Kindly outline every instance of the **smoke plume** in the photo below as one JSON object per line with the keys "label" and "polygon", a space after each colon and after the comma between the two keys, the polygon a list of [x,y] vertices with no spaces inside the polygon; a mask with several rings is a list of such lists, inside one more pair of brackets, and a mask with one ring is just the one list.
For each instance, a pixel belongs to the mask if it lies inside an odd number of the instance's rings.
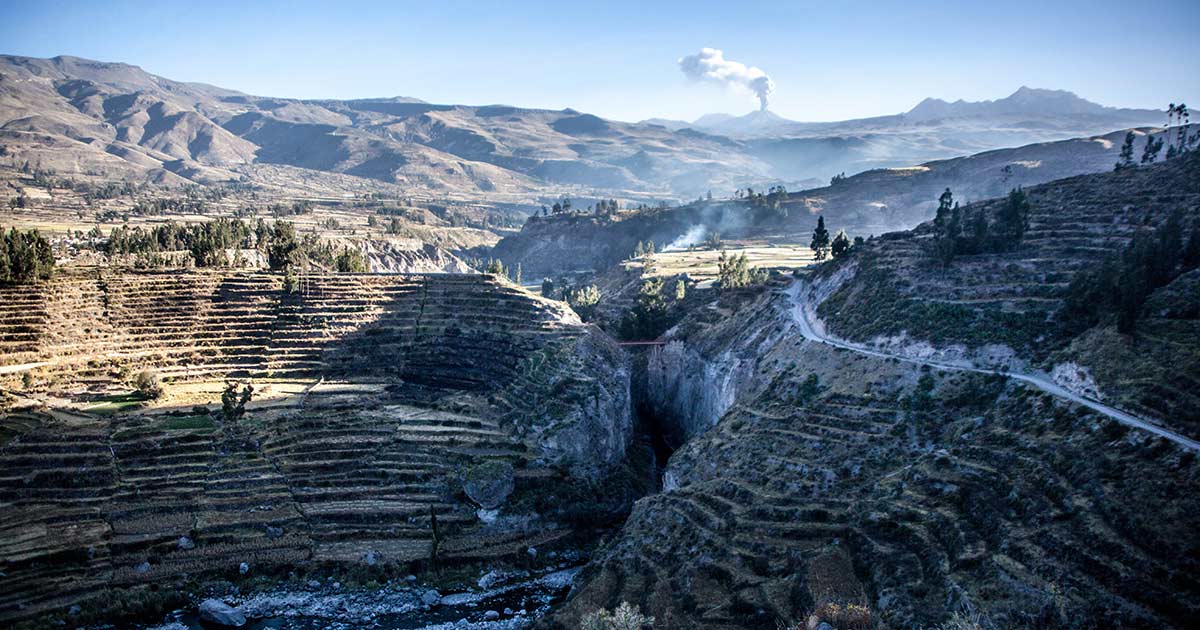
{"label": "smoke plume", "polygon": [[755,94],[759,100],[761,110],[767,110],[769,95],[774,91],[774,83],[766,73],[759,68],[734,61],[725,59],[722,50],[711,48],[702,48],[698,54],[686,56],[678,60],[679,67],[689,79],[696,81],[708,81],[747,90]]}
{"label": "smoke plume", "polygon": [[702,224],[693,226],[683,234],[670,243],[663,251],[680,251],[701,243],[707,235],[708,230],[706,226]]}

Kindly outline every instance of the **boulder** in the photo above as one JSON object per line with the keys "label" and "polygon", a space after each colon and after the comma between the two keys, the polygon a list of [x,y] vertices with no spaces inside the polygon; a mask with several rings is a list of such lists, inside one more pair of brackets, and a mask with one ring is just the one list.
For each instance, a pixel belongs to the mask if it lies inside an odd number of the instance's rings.
{"label": "boulder", "polygon": [[246,617],[240,610],[236,609],[217,599],[206,599],[199,605],[199,616],[202,621],[226,627],[240,627],[245,625]]}
{"label": "boulder", "polygon": [[436,606],[440,603],[441,597],[437,590],[428,590],[421,595],[422,602],[427,606],[431,607]]}
{"label": "boulder", "polygon": [[510,463],[498,461],[486,461],[468,469],[463,480],[463,488],[470,499],[486,510],[494,510],[502,506],[515,487],[513,467]]}
{"label": "boulder", "polygon": [[500,613],[494,610],[489,610],[484,613],[484,620],[489,621],[494,621],[500,619]]}
{"label": "boulder", "polygon": [[244,562],[239,564],[239,574],[246,575],[250,571],[250,567],[248,563]]}
{"label": "boulder", "polygon": [[177,548],[180,550],[191,550],[195,548],[195,544],[193,540],[189,537],[185,536],[181,536],[177,541]]}

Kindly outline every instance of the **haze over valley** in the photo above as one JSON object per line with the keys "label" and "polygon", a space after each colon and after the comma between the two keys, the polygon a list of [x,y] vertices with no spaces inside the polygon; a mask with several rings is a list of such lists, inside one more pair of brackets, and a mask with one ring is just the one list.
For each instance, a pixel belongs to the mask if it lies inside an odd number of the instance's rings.
{"label": "haze over valley", "polygon": [[0,623],[0,627],[81,629],[786,630],[1190,628],[1200,605],[1200,128],[1193,121],[1196,6],[1157,0],[1141,5],[1080,3],[985,6],[881,3],[863,11],[807,3],[515,5],[77,3],[0,5]]}

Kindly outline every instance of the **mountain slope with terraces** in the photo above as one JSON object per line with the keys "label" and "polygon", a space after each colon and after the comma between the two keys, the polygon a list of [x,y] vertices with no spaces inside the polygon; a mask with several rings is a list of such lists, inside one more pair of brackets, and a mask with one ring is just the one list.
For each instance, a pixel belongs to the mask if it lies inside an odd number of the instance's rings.
{"label": "mountain slope with terraces", "polygon": [[[1134,335],[1119,334],[1110,320],[1078,333],[1062,323],[1060,313],[1072,281],[1119,257],[1137,234],[1147,238],[1174,215],[1181,223],[1181,247],[1200,222],[1200,156],[1193,154],[1166,163],[1116,172],[1068,178],[1025,189],[1030,204],[1028,232],[1011,252],[957,256],[946,268],[931,260],[932,224],[877,239],[846,264],[825,266],[814,286],[813,302],[831,334],[902,353],[929,353],[928,343],[948,358],[970,358],[983,365],[1008,365],[1015,369],[1042,369],[1075,390],[1161,422],[1194,438],[1200,434],[1200,401],[1194,395],[1199,366],[1200,329],[1195,314],[1194,272],[1184,274],[1149,295]],[[1005,200],[997,199],[964,206],[964,213],[995,217]]]}
{"label": "mountain slope with terraces", "polygon": [[[1000,196],[1017,187],[1027,187],[1070,176],[1112,170],[1126,131],[1117,131],[1102,135],[1002,149],[899,168],[877,168],[837,179],[828,186],[790,192],[775,212],[753,207],[745,200],[699,201],[672,208],[653,208],[619,215],[616,220],[586,216],[531,217],[519,233],[507,235],[495,246],[495,254],[511,266],[520,263],[529,275],[553,275],[564,270],[602,270],[629,256],[637,242],[651,240],[660,245],[671,243],[689,231],[699,229],[702,239],[717,234],[727,239],[750,239],[781,243],[808,243],[818,215],[823,216],[831,230],[845,229],[850,236],[864,236],[908,228],[932,217],[940,192],[949,187],[960,200],[979,200]],[[1151,137],[1162,137],[1160,129],[1134,129],[1136,151],[1140,151]]]}
{"label": "mountain slope with terraces", "polygon": [[[645,360],[644,403],[686,441],[668,463],[662,493],[639,500],[622,531],[586,569],[581,587],[555,620],[569,628],[587,611],[628,600],[673,627],[738,628],[811,623],[810,614],[841,627],[859,627],[834,612],[853,605],[884,627],[933,627],[963,615],[988,627],[1185,627],[1200,609],[1196,539],[1200,465],[1187,447],[1005,376],[932,368],[921,360],[1047,371],[1074,388],[1090,369],[1102,400],[1194,436],[1188,383],[1198,378],[1195,272],[1184,273],[1148,297],[1135,337],[1117,332],[1107,321],[1074,338],[1060,338],[1053,315],[1072,276],[1094,270],[1139,232],[1151,232],[1177,209],[1192,226],[1200,200],[1195,155],[1155,166],[1061,180],[1026,189],[1031,206],[1029,232],[1012,250],[958,257],[945,269],[931,258],[928,225],[872,241],[846,259],[822,264],[796,278],[776,275],[762,288],[731,291],[684,319]],[[878,356],[812,341],[797,323],[795,309],[808,308],[821,332],[881,350]],[[996,211],[1001,199],[967,206],[964,211]]]}
{"label": "mountain slope with terraces", "polygon": [[[400,571],[402,567],[520,557],[528,547],[553,546],[576,536],[574,522],[556,517],[558,511],[606,516],[569,493],[540,501],[537,516],[510,506],[500,519],[481,519],[463,479],[486,461],[511,466],[516,495],[552,497],[563,488],[597,483],[622,465],[633,433],[627,366],[617,346],[562,307],[488,275],[321,275],[302,278],[295,292],[284,291],[280,275],[233,272],[92,272],[62,273],[44,285],[3,288],[0,355],[7,366],[40,364],[4,375],[17,398],[0,418],[0,476],[2,590],[0,620],[5,623],[122,593],[144,592],[148,585],[237,570],[242,561],[262,572],[327,563]],[[166,383],[166,396],[143,409],[102,393],[120,391],[132,373],[154,369]],[[240,419],[211,410],[226,378],[248,379],[257,390]],[[434,557],[432,517],[441,531]]]}

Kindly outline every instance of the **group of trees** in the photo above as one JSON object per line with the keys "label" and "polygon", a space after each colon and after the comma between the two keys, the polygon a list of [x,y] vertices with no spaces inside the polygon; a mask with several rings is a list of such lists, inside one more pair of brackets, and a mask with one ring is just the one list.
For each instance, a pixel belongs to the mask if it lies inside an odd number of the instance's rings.
{"label": "group of trees", "polygon": [[[569,215],[578,216],[590,215],[603,218],[613,218],[621,212],[621,203],[615,199],[601,199],[585,208],[576,208],[570,198],[564,197],[548,207],[543,205],[540,213],[540,217],[555,216],[565,216]],[[640,210],[649,210],[649,206],[642,204],[635,209]],[[666,202],[662,202],[658,207],[663,208],[667,207]],[[532,219],[538,216],[538,212],[529,217]]]}
{"label": "group of trees", "polygon": [[740,189],[735,191],[735,199],[746,200],[748,207],[756,214],[755,219],[764,220],[771,218],[786,218],[788,213],[786,208],[783,204],[787,199],[788,194],[786,189],[783,185],[771,186],[765,194],[761,191],[756,191],[748,186],[744,191]]}
{"label": "group of trees", "polygon": [[665,280],[662,276],[643,277],[634,305],[619,323],[619,335],[625,339],[655,339],[668,328],[668,305],[664,295]]}
{"label": "group of trees", "polygon": [[[1171,103],[1167,110],[1168,115],[1166,131],[1159,135],[1147,134],[1140,160],[1141,165],[1154,163],[1165,144],[1167,148],[1165,159],[1173,159],[1194,150],[1200,142],[1200,131],[1190,135],[1190,113],[1185,103]],[[1134,167],[1134,143],[1137,135],[1132,131],[1128,131],[1124,139],[1114,170],[1122,170]]]}
{"label": "group of trees", "polygon": [[240,250],[230,259],[228,250],[256,249],[266,255],[269,268],[274,271],[285,271],[309,263],[342,272],[364,272],[368,267],[364,254],[356,248],[347,245],[339,248],[311,233],[300,236],[291,222],[277,221],[269,224],[260,218],[254,225],[240,219],[219,218],[208,222],[186,225],[170,222],[150,228],[122,226],[113,229],[102,248],[110,255],[133,255],[146,264],[153,266],[163,263],[162,252],[189,251],[196,267],[220,267],[237,263],[241,255]]}
{"label": "group of trees", "polygon": [[[809,247],[814,251],[816,261],[822,261],[831,254],[835,259],[850,254],[852,247],[852,242],[843,229],[839,230],[837,234],[831,239],[825,224],[823,216],[818,216],[818,221]],[[853,246],[860,245],[864,242],[861,237],[856,237],[853,242]]]}
{"label": "group of trees", "polygon": [[187,225],[170,222],[150,228],[122,226],[113,228],[103,249],[111,255],[133,255],[185,250],[191,251],[196,265],[202,267],[224,264],[224,251],[228,248],[251,248],[269,229],[260,221],[261,232],[239,219],[220,218],[209,222]]}
{"label": "group of trees", "polygon": [[54,266],[54,258],[51,243],[36,230],[20,231],[14,227],[7,231],[0,229],[0,283],[14,283],[19,284],[48,279],[52,274]]}
{"label": "group of trees", "polygon": [[647,255],[652,255],[656,253],[656,247],[654,242],[651,240],[647,242],[638,241],[635,247],[632,257],[635,259],[641,258]]}
{"label": "group of trees", "polygon": [[1001,203],[995,214],[994,220],[988,216],[987,207],[981,204],[967,210],[962,209],[953,199],[952,193],[948,187],[939,198],[939,204],[933,223],[933,256],[943,266],[948,266],[957,255],[969,255],[993,252],[1010,251],[1019,244],[1027,230],[1031,205],[1024,191],[1019,188],[1011,190],[1009,194]]}
{"label": "group of trees", "polygon": [[1100,323],[1114,320],[1121,333],[1133,333],[1147,298],[1155,289],[1165,286],[1180,275],[1200,267],[1200,222],[1193,220],[1190,230],[1185,228],[1182,213],[1175,212],[1157,229],[1138,233],[1123,251],[1110,257],[1096,270],[1079,273],[1069,285],[1064,303],[1057,317],[1067,334],[1074,335]]}
{"label": "group of trees", "polygon": [[761,284],[767,280],[769,273],[765,268],[750,267],[745,253],[728,255],[723,250],[718,257],[718,284],[721,290],[747,287],[753,285]]}

